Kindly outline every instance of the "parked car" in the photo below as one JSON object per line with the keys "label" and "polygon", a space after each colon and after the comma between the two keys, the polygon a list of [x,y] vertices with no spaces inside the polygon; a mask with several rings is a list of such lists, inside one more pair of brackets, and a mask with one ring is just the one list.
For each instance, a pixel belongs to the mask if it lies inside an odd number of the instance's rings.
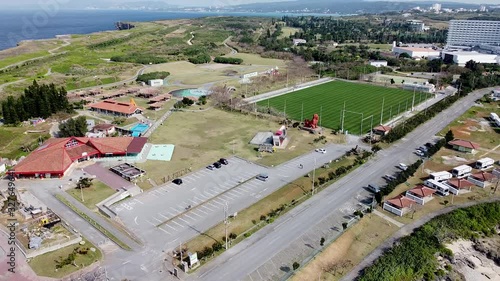
{"label": "parked car", "polygon": [[208,165],[206,168],[210,170],[214,170],[215,166],[214,168],[214,165]]}
{"label": "parked car", "polygon": [[220,166],[222,166],[220,162],[215,162],[214,161],[213,166],[218,169],[222,167]]}
{"label": "parked car", "polygon": [[380,187],[374,184],[369,184],[368,187],[369,190],[375,193],[379,193],[380,191]]}
{"label": "parked car", "polygon": [[267,181],[268,177],[269,176],[265,173],[261,173],[255,177],[257,178],[255,179],[258,179],[262,181]]}
{"label": "parked car", "polygon": [[433,144],[429,142],[424,145],[428,148],[430,148],[434,145]]}
{"label": "parked car", "polygon": [[416,150],[415,153],[417,155],[421,157],[424,157],[425,155],[425,153],[424,152],[420,150]]}
{"label": "parked car", "polygon": [[408,169],[408,166],[407,165],[403,163],[399,163],[398,168],[404,171]]}
{"label": "parked car", "polygon": [[178,178],[175,179],[171,182],[177,185],[181,185],[183,183],[182,179]]}
{"label": "parked car", "polygon": [[420,150],[425,153],[426,151],[427,153],[428,149],[426,146],[422,146],[417,149]]}
{"label": "parked car", "polygon": [[386,175],[383,176],[384,179],[388,181],[392,181],[396,179],[396,177],[391,175],[386,174]]}
{"label": "parked car", "polygon": [[223,158],[220,158],[219,163],[220,163],[224,165],[228,165],[228,163],[227,159]]}
{"label": "parked car", "polygon": [[326,150],[322,148],[317,148],[319,149],[315,149],[315,151],[320,153],[325,154],[326,152]]}

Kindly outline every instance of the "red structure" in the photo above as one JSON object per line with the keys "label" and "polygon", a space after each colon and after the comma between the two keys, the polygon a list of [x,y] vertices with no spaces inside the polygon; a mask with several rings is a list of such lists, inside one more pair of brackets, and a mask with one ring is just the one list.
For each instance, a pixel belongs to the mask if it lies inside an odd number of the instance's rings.
{"label": "red structure", "polygon": [[315,129],[318,128],[319,117],[318,114],[314,114],[312,120],[307,120],[309,119],[304,120],[304,127],[307,128]]}

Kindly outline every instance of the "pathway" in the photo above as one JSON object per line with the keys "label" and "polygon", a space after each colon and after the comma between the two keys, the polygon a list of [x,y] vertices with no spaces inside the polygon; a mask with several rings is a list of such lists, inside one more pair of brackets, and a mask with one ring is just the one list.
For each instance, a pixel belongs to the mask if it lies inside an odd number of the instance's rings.
{"label": "pathway", "polygon": [[404,224],[397,221],[393,219],[381,212],[377,210],[373,210],[373,213],[382,218],[395,225],[400,228],[404,226]]}
{"label": "pathway", "polygon": [[238,51],[232,47],[227,44],[228,41],[231,40],[232,36],[230,36],[223,41],[224,46],[230,49],[231,51],[229,55],[234,55],[238,53]]}
{"label": "pathway", "polygon": [[194,38],[194,34],[195,33],[191,32],[190,33],[192,37],[187,41],[187,44],[191,46],[192,44],[193,46],[192,41]]}
{"label": "pathway", "polygon": [[483,203],[492,202],[496,202],[500,201],[500,198],[494,198],[476,202],[470,202],[462,204],[450,206],[433,213],[428,214],[413,222],[404,226],[397,231],[392,237],[388,239],[382,244],[378,247],[370,254],[359,264],[354,268],[346,275],[340,281],[351,281],[356,279],[363,269],[369,266],[388,249],[392,248],[395,242],[396,242],[401,238],[410,234],[417,228],[421,226],[437,216],[448,213],[452,211],[460,208],[464,208],[472,206]]}

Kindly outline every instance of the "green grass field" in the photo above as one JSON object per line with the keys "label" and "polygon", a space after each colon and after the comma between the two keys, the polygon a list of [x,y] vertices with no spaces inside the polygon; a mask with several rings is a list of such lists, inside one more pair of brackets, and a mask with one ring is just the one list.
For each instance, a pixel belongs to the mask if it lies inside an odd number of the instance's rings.
{"label": "green grass field", "polygon": [[[328,83],[258,102],[259,106],[265,107],[269,106],[281,112],[285,112],[288,117],[295,120],[306,119],[311,119],[314,113],[320,114],[321,126],[333,129],[337,129],[341,127],[342,111],[345,101],[346,109],[344,123],[344,128],[353,134],[360,134],[362,124],[364,134],[370,130],[371,118],[367,118],[373,115],[373,126],[379,125],[383,106],[383,122],[387,121],[410,108],[413,100],[413,92],[393,88],[389,88],[349,82],[337,81],[333,81]],[[415,96],[415,105],[426,100],[426,94],[417,92]],[[362,117],[363,113],[364,121],[361,123]]]}

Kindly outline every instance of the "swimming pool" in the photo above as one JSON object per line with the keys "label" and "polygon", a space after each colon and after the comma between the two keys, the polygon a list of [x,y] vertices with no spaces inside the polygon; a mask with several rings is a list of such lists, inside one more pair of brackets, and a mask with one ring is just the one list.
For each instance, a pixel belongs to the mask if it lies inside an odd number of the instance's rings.
{"label": "swimming pool", "polygon": [[149,128],[149,126],[148,124],[140,123],[131,128],[132,136],[134,137],[138,137]]}
{"label": "swimming pool", "polygon": [[203,89],[196,89],[192,88],[194,89],[185,89],[175,90],[169,93],[171,94],[175,97],[179,97],[177,98],[184,97],[195,97],[199,98],[199,97],[208,95],[211,93],[207,90]]}

